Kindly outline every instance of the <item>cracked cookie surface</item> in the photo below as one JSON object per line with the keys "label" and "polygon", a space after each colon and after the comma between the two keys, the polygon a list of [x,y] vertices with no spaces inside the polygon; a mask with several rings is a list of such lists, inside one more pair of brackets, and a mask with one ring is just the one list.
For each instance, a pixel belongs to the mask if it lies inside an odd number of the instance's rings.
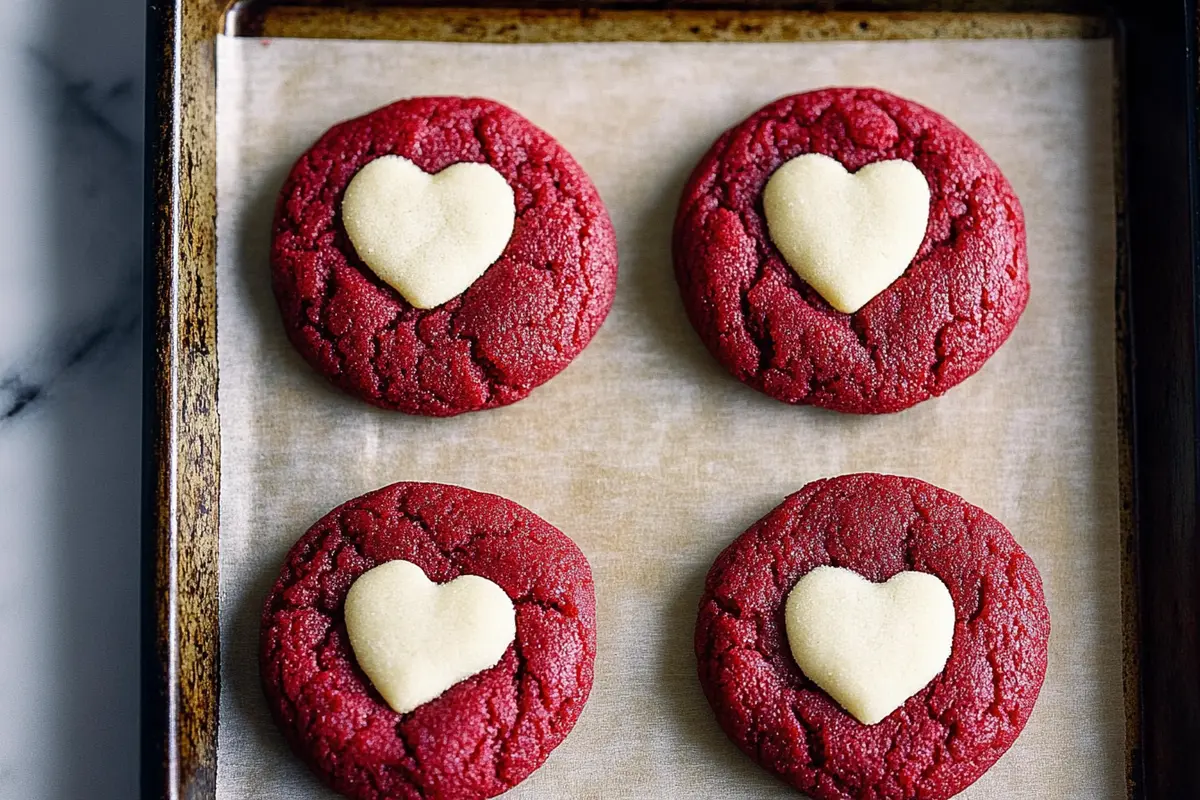
{"label": "cracked cookie surface", "polygon": [[[694,642],[701,685],[725,733],[756,762],[817,800],[938,800],[955,795],[979,778],[1014,742],[1031,713],[1045,675],[1050,624],[1039,574],[1033,562],[998,521],[955,495],[918,480],[877,474],[856,474],[816,481],[795,493],[739,537],[717,558],[707,577]],[[953,598],[956,616],[952,652],[944,669],[935,679],[877,725],[863,725],[804,676],[790,654],[784,621],[786,596],[800,577],[821,564],[847,568],[879,583],[906,569],[932,573],[945,584]]]}
{"label": "cracked cookie surface", "polygon": [[[599,194],[580,166],[553,138],[504,105],[482,99],[432,97],[404,100],[333,127],[297,161],[283,187],[276,207],[271,254],[272,283],[289,339],[309,363],[338,387],[377,406],[413,414],[444,416],[505,405],[517,401],[565,368],[598,331],[612,304],[617,272],[616,236]],[[340,210],[345,189],[362,166],[383,155],[402,155],[430,174],[460,162],[488,163],[505,178],[515,193],[517,215],[513,233],[501,257],[462,294],[430,310],[417,309],[373,273],[357,255],[342,225]]]}
{"label": "cracked cookie surface", "polygon": [[[673,260],[687,315],[712,354],[739,380],[781,401],[855,413],[892,413],[944,392],[976,372],[1010,335],[1027,303],[1029,291],[1024,220],[1020,204],[1000,170],[973,140],[942,116],[915,103],[878,90],[837,88],[790,96],[770,104],[721,136],[696,167],[684,191],[674,227]],[[912,162],[926,178],[932,198],[925,238],[905,274],[853,315],[836,311],[792,270],[769,239],[761,195],[770,175],[788,160],[810,152],[834,157],[850,172],[880,160],[903,159]]]}
{"label": "cracked cookie surface", "polygon": [[[354,499],[324,516],[292,548],[263,609],[260,644],[261,678],[272,714],[294,751],[332,788],[356,800],[470,800],[493,797],[518,784],[538,767],[569,732],[580,715],[592,685],[596,643],[594,586],[588,561],[569,538],[522,506],[496,496],[440,484],[399,483]],[[404,715],[392,711],[355,663],[344,625],[344,600],[354,579],[375,565],[400,558],[419,565],[430,579],[441,584],[464,574],[480,575],[498,584],[514,600],[517,636],[497,665],[459,682],[437,698]]]}

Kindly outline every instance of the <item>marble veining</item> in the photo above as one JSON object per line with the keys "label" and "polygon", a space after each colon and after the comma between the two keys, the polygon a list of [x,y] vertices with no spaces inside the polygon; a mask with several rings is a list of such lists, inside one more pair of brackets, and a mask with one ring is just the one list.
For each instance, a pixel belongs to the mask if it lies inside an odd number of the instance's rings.
{"label": "marble veining", "polygon": [[137,796],[139,692],[142,182],[145,3],[140,0],[4,0],[0,5],[0,553],[0,800],[131,798]]}

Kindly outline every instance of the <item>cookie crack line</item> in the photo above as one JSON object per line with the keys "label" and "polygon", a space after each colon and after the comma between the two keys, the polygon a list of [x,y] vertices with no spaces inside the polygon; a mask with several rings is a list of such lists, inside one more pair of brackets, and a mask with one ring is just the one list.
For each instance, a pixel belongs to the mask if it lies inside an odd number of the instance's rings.
{"label": "cookie crack line", "polygon": [[[295,752],[329,785],[356,800],[388,800],[395,797],[446,797],[481,800],[511,788],[540,766],[575,724],[590,691],[595,653],[595,601],[591,571],[579,549],[555,528],[509,500],[446,485],[401,482],[340,505],[312,526],[291,550],[263,607],[260,647],[262,684],[274,717]],[[447,581],[467,571],[504,584],[518,614],[516,638],[498,664],[451,686],[440,696],[401,716],[388,707],[356,664],[344,627],[344,596],[358,576],[374,566],[399,557]]]}
{"label": "cookie crack line", "polygon": [[[612,305],[617,269],[616,239],[600,196],[576,161],[553,139],[508,108],[488,100],[442,97],[405,100],[330,129],[297,163],[284,186],[276,211],[271,257],[273,284],[289,339],[311,365],[340,388],[378,407],[415,414],[446,416],[505,405],[519,400],[563,369],[594,337]],[[485,161],[503,174],[521,200],[522,217],[537,223],[516,226],[503,255],[464,294],[431,310],[415,309],[362,262],[341,227],[340,202],[346,186],[361,166],[382,155],[402,155],[429,172],[462,161]],[[522,278],[551,264],[554,280],[534,283]]]}
{"label": "cookie crack line", "polygon": [[[743,382],[784,402],[810,404],[852,413],[892,413],[944,392],[973,373],[1008,338],[1025,306],[1029,290],[1025,257],[1023,216],[1009,185],[994,163],[964,134],[943,117],[910,101],[870,89],[829,89],[777,100],[721,136],[693,173],[680,204],[673,237],[675,272],[689,318],[712,354]],[[778,165],[808,151],[835,156],[853,170],[873,161],[901,158],[918,164],[931,188],[931,214],[922,246],[904,274],[853,316],[831,310],[788,266],[769,239],[761,202],[762,187]],[[756,257],[743,264],[743,248],[753,249]],[[738,218],[737,233],[720,219]],[[952,331],[958,346],[944,344]],[[972,304],[979,310],[970,312],[958,306]]]}
{"label": "cookie crack line", "polygon": [[[1027,721],[1045,675],[1049,618],[1034,565],[998,521],[956,496],[912,478],[856,473],[804,486],[735,540],[713,563],[698,611],[695,636],[698,676],[721,727],[753,760],[816,800],[845,800],[865,796],[886,800],[947,798],[966,788],[1009,748]],[[879,724],[863,725],[805,677],[791,657],[781,619],[783,605],[797,579],[817,566],[831,563],[880,581],[908,568],[935,574],[947,588],[955,605],[956,623],[951,656],[937,676]]]}

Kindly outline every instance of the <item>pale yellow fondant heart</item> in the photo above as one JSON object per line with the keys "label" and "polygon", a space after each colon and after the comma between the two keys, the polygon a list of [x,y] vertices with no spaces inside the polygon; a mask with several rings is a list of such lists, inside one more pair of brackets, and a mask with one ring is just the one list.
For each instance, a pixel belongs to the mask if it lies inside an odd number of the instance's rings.
{"label": "pale yellow fondant heart", "polygon": [[837,310],[847,313],[856,312],[904,273],[921,246],[928,220],[931,193],[923,175],[910,161],[892,160],[870,163],[851,175],[837,160],[821,154],[807,154],[789,160],[771,175],[764,190],[763,201],[770,238],[791,268]]}
{"label": "pale yellow fondant heart", "polygon": [[443,584],[432,583],[418,565],[397,559],[378,566],[361,575],[351,586],[345,601],[345,623],[352,650],[360,667],[390,706],[399,713],[407,713],[437,697],[462,680],[498,664],[515,637],[515,608],[504,589],[481,576],[465,575]]}
{"label": "pale yellow fondant heart", "polygon": [[946,586],[934,575],[912,571],[900,572],[884,583],[872,583],[856,572],[822,565],[803,576],[791,591],[785,604],[785,622],[790,649],[802,672],[863,724],[877,724],[933,680],[943,669],[951,654],[955,620],[954,603]]}
{"label": "pale yellow fondant heart", "polygon": [[459,162],[431,176],[402,156],[382,156],[363,167],[349,183],[341,205],[344,227],[360,258],[383,280],[396,289],[413,306],[428,310],[463,293],[502,255],[512,234],[515,221],[514,192],[502,175],[488,164]]}

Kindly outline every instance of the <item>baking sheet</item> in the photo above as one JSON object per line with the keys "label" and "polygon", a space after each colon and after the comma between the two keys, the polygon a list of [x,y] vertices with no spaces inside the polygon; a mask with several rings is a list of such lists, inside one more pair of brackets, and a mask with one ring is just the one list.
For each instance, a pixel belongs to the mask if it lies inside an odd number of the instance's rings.
{"label": "baking sheet", "polygon": [[[1047,682],[1026,730],[1013,748],[964,798],[1112,798],[1124,796],[1114,344],[1113,74],[1111,41],[1054,40],[719,44],[667,43],[516,45],[222,39],[218,42],[218,323],[222,468],[220,536],[222,680],[217,797],[334,798],[287,749],[260,694],[256,657],[260,605],[290,545],[322,514],[351,497],[401,479],[450,482],[512,498],[547,519],[577,541],[594,566],[598,604],[598,653],[594,693],[575,731],[538,772],[508,796],[515,798],[780,798],[797,796],[742,755],[721,734],[697,684],[691,638],[703,578],[714,557],[733,537],[810,479],[856,470],[917,476],[960,494],[1005,522],[1040,567],[1053,622]],[[719,133],[777,96],[827,85],[873,85],[913,98],[946,114],[980,142],[1010,178],[1027,211],[1032,299],[1014,335],[981,372],[948,394],[900,414],[870,418],[785,406],[737,383],[707,354],[684,316],[670,268],[670,226],[686,174]],[[507,103],[558,138],[593,177],[617,227],[621,271],[614,310],[592,344],[567,370],[517,405],[443,421],[377,411],[332,389],[303,362],[285,340],[269,288],[267,259],[272,203],[291,164],[328,126],[399,98],[424,94],[480,94]]]}

